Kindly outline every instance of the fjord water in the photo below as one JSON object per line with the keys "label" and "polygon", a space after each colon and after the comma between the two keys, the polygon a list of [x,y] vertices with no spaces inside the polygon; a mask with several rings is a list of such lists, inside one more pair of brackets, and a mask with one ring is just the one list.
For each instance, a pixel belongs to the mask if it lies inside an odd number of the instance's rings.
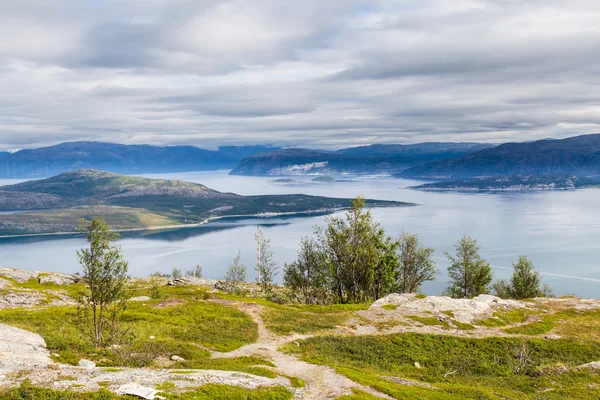
{"label": "fjord water", "polygon": [[[425,285],[423,292],[431,295],[440,293],[447,283],[445,251],[452,252],[454,242],[464,235],[471,235],[479,241],[481,253],[491,264],[496,278],[509,278],[512,264],[520,254],[527,254],[541,272],[545,282],[551,285],[558,295],[573,294],[584,297],[600,298],[600,190],[507,192],[493,193],[424,192],[405,188],[420,183],[380,176],[362,177],[337,176],[340,181],[332,183],[313,183],[310,177],[292,177],[297,182],[289,184],[273,184],[274,177],[254,177],[228,176],[227,171],[145,175],[145,176],[185,180],[200,183],[217,190],[247,195],[301,193],[337,197],[353,197],[360,195],[368,198],[412,202],[420,205],[415,207],[373,209],[373,216],[390,234],[396,236],[403,230],[419,234],[424,244],[436,248],[435,259],[441,272],[437,281]],[[145,276],[156,271],[167,273],[174,268],[191,269],[198,264],[203,266],[205,278],[220,279],[237,252],[241,251],[242,260],[249,268],[249,279],[254,279],[255,246],[254,237],[257,223],[262,225],[265,236],[271,239],[275,260],[280,264],[294,260],[300,238],[312,233],[314,225],[325,226],[323,214],[303,217],[250,218],[241,220],[221,220],[199,227],[124,233],[121,244],[133,276]],[[46,236],[38,237],[0,239],[0,266],[51,271],[74,272],[80,269],[74,252],[86,244],[78,236]]]}

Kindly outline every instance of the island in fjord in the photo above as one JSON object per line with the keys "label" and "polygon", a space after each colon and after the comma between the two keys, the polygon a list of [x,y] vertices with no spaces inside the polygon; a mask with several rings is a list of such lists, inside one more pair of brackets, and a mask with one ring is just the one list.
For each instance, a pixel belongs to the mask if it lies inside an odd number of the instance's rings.
{"label": "island in fjord", "polygon": [[[82,218],[90,219],[101,215],[114,229],[121,230],[199,224],[214,218],[224,217],[280,214],[296,214],[343,209],[350,206],[351,199],[322,197],[297,194],[277,195],[243,196],[231,193],[222,193],[199,184],[175,180],[152,179],[123,175],[102,171],[85,169],[66,173],[50,178],[0,187],[0,212],[9,212],[0,217],[0,236],[10,235],[73,232],[77,231],[78,221]],[[391,201],[365,200],[368,206],[386,207],[408,206],[413,204]]]}
{"label": "island in fjord", "polygon": [[448,180],[423,184],[410,187],[412,189],[435,191],[512,191],[535,190],[569,190],[592,187],[598,186],[598,182],[592,179],[574,176],[549,176],[527,175],[511,175],[507,176],[488,177],[460,180]]}

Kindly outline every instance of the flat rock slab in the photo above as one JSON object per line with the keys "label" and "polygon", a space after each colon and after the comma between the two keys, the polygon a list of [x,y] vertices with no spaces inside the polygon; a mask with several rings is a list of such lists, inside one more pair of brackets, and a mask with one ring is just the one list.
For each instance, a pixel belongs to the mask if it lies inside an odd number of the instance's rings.
{"label": "flat rock slab", "polygon": [[0,268],[0,276],[4,276],[10,278],[11,278],[20,283],[28,282],[30,279],[37,279],[42,272],[40,271],[25,270],[8,268]]}
{"label": "flat rock slab", "polygon": [[372,304],[370,308],[381,308],[386,305],[392,305],[396,306],[398,311],[404,314],[418,314],[429,313],[436,314],[451,311],[458,322],[465,323],[471,323],[477,318],[487,315],[491,315],[494,310],[501,309],[528,308],[527,304],[519,301],[502,299],[491,295],[480,295],[472,299],[458,299],[442,296],[430,296],[423,298],[416,297],[416,294],[391,294],[378,300]]}
{"label": "flat rock slab", "polygon": [[49,283],[60,285],[68,285],[79,282],[80,278],[74,275],[56,272],[50,273],[39,271],[8,268],[0,268],[0,277],[2,276],[13,279],[21,284],[33,280],[38,280],[40,284]]}
{"label": "flat rock slab", "polygon": [[29,369],[44,368],[53,363],[49,356],[45,341],[40,335],[17,328],[2,324],[0,324],[0,375],[10,372],[14,372]]}

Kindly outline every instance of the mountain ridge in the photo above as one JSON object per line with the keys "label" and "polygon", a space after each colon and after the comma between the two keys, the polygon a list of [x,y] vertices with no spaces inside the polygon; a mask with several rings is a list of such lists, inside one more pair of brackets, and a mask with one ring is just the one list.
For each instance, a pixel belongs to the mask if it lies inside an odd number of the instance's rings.
{"label": "mountain ridge", "polygon": [[164,173],[227,169],[234,167],[238,161],[249,155],[272,150],[277,148],[269,146],[223,146],[216,151],[203,149],[192,146],[158,146],[143,144],[130,145],[90,141],[63,142],[53,146],[20,150],[13,153],[0,153],[0,178],[32,178],[52,176],[62,173],[83,168],[99,169],[117,173]]}
{"label": "mountain ridge", "polygon": [[283,176],[290,175],[318,174],[325,175],[340,173],[370,174],[375,173],[393,173],[428,161],[460,156],[476,150],[494,145],[490,144],[430,142],[410,145],[399,145],[395,144],[366,146],[342,149],[335,151],[331,151],[304,149],[284,149],[253,155],[245,158],[231,171],[231,175]]}
{"label": "mountain ridge", "polygon": [[506,143],[493,148],[486,149],[454,159],[436,161],[410,168],[396,175],[397,177],[426,178],[459,179],[487,176],[512,175],[561,175],[594,176],[600,175],[600,134],[590,134],[555,140],[544,139],[532,142],[516,143]]}

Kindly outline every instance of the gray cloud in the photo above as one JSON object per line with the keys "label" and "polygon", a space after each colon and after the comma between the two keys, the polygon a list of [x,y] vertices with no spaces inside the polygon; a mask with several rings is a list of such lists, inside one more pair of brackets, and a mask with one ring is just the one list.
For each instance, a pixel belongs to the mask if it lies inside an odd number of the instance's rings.
{"label": "gray cloud", "polygon": [[486,141],[529,140],[600,131],[600,52],[600,3],[590,0],[456,0],[451,2],[440,0],[337,0],[289,2],[270,0],[105,0],[101,1],[57,0],[47,4],[31,0],[17,2],[1,0],[0,33],[4,40],[0,43],[0,150],[39,146],[74,140],[101,140],[126,143],[189,144],[212,147],[222,144],[261,143],[331,148],[379,142],[412,142],[438,140],[469,140]]}

